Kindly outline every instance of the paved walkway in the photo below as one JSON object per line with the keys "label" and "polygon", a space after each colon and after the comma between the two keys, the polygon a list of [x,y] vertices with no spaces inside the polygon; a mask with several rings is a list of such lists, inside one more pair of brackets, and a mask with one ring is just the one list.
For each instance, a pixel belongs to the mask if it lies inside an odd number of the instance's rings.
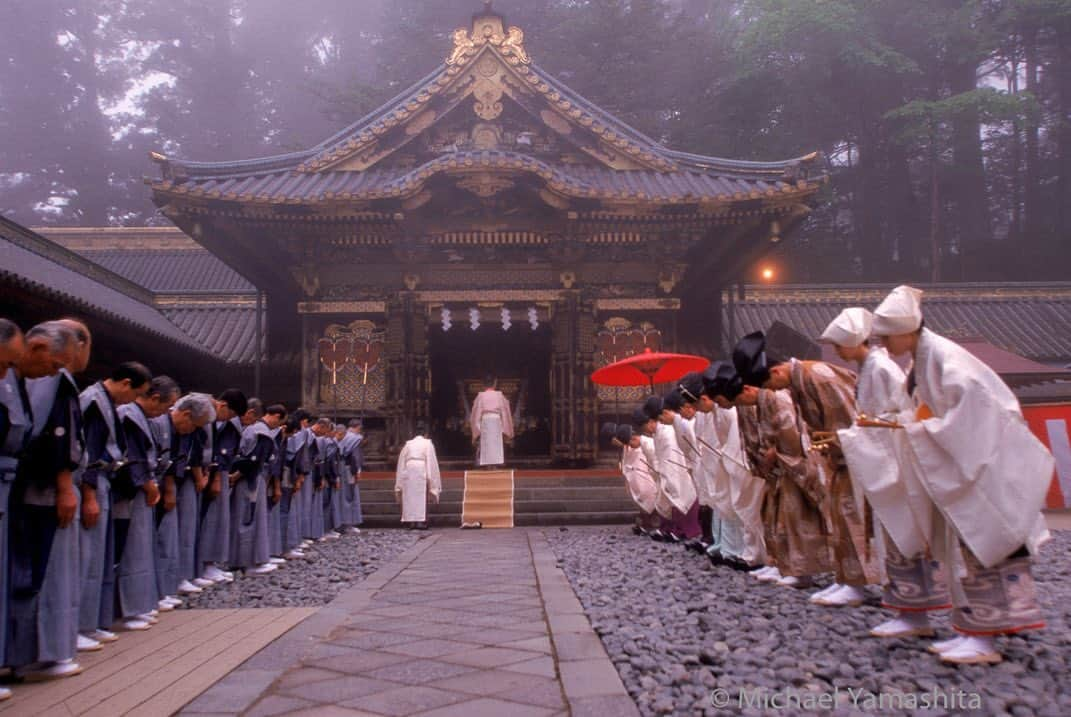
{"label": "paved walkway", "polygon": [[52,682],[14,685],[14,698],[0,704],[0,715],[81,715],[107,717],[129,714],[152,717],[172,714],[296,624],[316,612],[312,607],[233,610],[181,610],[162,614],[159,625],[148,631],[123,633],[120,640],[96,653],[79,653],[78,661],[85,669],[80,675]]}
{"label": "paved walkway", "polygon": [[631,715],[638,714],[539,529],[434,532],[404,554],[303,622],[187,706],[183,715],[322,715],[456,716]]}

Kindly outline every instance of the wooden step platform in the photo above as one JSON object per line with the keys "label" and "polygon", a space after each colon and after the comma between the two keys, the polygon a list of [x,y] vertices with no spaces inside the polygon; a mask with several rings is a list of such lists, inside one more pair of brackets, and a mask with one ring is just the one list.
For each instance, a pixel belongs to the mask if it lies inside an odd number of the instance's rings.
{"label": "wooden step platform", "polygon": [[513,506],[514,502],[514,471],[507,470],[478,470],[466,471],[462,515],[463,523],[480,522],[484,528],[512,528],[514,524]]}

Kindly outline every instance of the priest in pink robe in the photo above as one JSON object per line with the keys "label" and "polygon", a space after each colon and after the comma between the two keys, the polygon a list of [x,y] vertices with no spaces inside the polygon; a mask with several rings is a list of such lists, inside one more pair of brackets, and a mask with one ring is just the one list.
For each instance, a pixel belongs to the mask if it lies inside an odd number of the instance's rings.
{"label": "priest in pink robe", "polygon": [[504,437],[513,438],[514,430],[510,405],[503,393],[496,388],[496,380],[489,375],[484,382],[484,388],[477,396],[472,407],[470,420],[474,444],[478,441],[478,466],[491,466],[504,464]]}

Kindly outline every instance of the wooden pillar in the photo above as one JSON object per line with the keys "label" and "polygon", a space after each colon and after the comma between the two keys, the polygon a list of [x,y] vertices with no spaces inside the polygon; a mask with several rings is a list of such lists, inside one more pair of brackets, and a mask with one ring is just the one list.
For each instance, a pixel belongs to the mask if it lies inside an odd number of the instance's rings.
{"label": "wooden pillar", "polygon": [[427,353],[427,336],[423,305],[416,301],[413,292],[400,292],[397,297],[388,302],[384,354],[386,361],[387,399],[383,411],[386,424],[386,445],[389,458],[394,458],[408,439],[413,437],[417,420],[428,420],[430,410],[429,395],[429,363]]}
{"label": "wooden pillar", "polygon": [[430,367],[428,357],[427,322],[425,305],[417,301],[411,293],[404,297],[406,336],[405,367],[407,391],[405,406],[405,412],[410,421],[409,432],[411,438],[417,421],[428,421],[430,412],[429,390],[430,378]]}
{"label": "wooden pillar", "polygon": [[312,411],[319,402],[319,362],[317,342],[318,338],[310,325],[310,319],[308,315],[303,314],[300,321],[301,327],[301,405]]}
{"label": "wooden pillar", "polygon": [[714,345],[722,357],[729,358],[732,350],[732,340],[729,334],[733,333],[732,319],[729,320],[728,335],[726,331],[723,307],[724,303],[723,294],[723,287],[720,283],[715,286],[711,299],[713,327],[711,327],[712,333],[715,338]]}
{"label": "wooden pillar", "polygon": [[406,333],[405,328],[405,302],[403,297],[397,296],[387,302],[386,327],[382,361],[385,369],[386,399],[383,408],[383,414],[385,421],[385,444],[388,460],[395,458],[406,441],[411,437],[405,422],[405,399],[407,394],[405,364]]}
{"label": "wooden pillar", "polygon": [[555,303],[551,328],[552,336],[552,353],[550,385],[551,397],[551,457],[556,461],[567,461],[571,459],[574,433],[572,391],[573,376],[572,365],[573,358],[571,349],[573,332],[572,323],[575,319],[574,313],[571,309],[572,297],[567,297],[563,300]]}
{"label": "wooden pillar", "polygon": [[597,458],[598,448],[598,401],[596,385],[589,379],[595,368],[595,337],[596,327],[595,302],[592,297],[578,297],[576,309],[576,334],[574,339],[577,349],[575,362],[573,366],[575,391],[574,410],[576,414],[576,439],[574,443],[574,460],[588,464]]}
{"label": "wooden pillar", "polygon": [[586,463],[595,459],[598,451],[598,405],[596,388],[589,378],[595,367],[595,301],[582,297],[580,291],[569,291],[556,306],[552,328],[551,420],[552,430],[552,456],[555,460],[572,463]]}

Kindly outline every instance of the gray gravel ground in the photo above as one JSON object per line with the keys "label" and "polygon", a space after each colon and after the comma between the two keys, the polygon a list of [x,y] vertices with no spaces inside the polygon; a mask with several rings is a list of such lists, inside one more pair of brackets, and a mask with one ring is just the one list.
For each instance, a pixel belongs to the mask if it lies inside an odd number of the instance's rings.
{"label": "gray gravel ground", "polygon": [[[891,614],[880,608],[877,591],[861,609],[813,607],[806,599],[811,592],[762,584],[744,573],[716,566],[677,545],[666,545],[632,535],[627,527],[546,530],[559,561],[642,714],[734,715],[749,714],[987,714],[1054,717],[1071,715],[1071,532],[1059,532],[1044,549],[1034,571],[1048,626],[1044,631],[1000,639],[1006,661],[996,666],[943,666],[926,649],[929,639],[880,640],[868,636],[868,630]],[[939,640],[953,635],[944,616],[937,619]]]}
{"label": "gray gravel ground", "polygon": [[380,565],[396,556],[430,533],[384,529],[365,529],[358,535],[346,535],[338,540],[316,544],[305,551],[306,559],[290,561],[278,570],[263,576],[245,576],[236,571],[234,582],[209,588],[199,595],[188,598],[183,608],[292,607],[324,606],[342,591],[376,571]]}

